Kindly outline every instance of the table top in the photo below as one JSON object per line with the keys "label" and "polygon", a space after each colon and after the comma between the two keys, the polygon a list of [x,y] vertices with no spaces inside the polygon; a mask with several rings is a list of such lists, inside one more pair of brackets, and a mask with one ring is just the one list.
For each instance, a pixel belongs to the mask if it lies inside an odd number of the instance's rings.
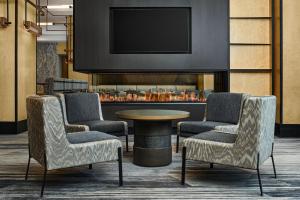
{"label": "table top", "polygon": [[119,118],[133,120],[143,120],[148,121],[153,120],[171,120],[187,118],[190,116],[190,113],[185,111],[174,110],[170,110],[150,109],[140,109],[138,110],[125,110],[116,112],[116,114]]}

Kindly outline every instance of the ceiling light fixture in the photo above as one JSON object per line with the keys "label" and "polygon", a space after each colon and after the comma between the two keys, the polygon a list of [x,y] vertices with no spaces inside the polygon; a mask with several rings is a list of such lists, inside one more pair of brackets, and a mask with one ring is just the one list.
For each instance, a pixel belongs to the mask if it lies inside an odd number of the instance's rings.
{"label": "ceiling light fixture", "polygon": [[47,9],[72,9],[73,7],[73,5],[49,5],[48,4]]}
{"label": "ceiling light fixture", "polygon": [[52,22],[41,22],[39,23],[38,24],[38,25],[43,26],[51,26],[55,24]]}

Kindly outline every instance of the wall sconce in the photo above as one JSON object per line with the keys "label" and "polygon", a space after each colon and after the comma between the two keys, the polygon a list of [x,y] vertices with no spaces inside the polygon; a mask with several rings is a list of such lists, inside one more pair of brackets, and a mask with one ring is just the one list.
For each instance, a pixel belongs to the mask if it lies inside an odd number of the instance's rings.
{"label": "wall sconce", "polygon": [[7,16],[8,17],[0,17],[0,28],[5,28],[10,24],[12,23],[10,22],[9,21],[9,0],[6,1],[7,10],[7,14],[6,12]]}
{"label": "wall sconce", "polygon": [[24,25],[27,31],[34,34],[38,37],[42,35],[42,28],[35,23],[30,21],[24,21]]}
{"label": "wall sconce", "polygon": [[[25,17],[24,26],[27,31],[37,36],[38,37],[42,35],[42,29],[39,24],[40,24],[40,0],[38,0],[38,5],[33,4],[30,0],[25,0]],[[27,8],[28,2],[31,6],[35,7],[36,11],[37,20],[36,22],[28,21],[27,18]]]}

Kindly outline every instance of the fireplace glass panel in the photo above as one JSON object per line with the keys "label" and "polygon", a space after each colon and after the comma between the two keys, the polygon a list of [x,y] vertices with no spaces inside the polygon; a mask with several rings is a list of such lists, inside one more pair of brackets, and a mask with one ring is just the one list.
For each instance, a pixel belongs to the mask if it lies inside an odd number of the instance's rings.
{"label": "fireplace glass panel", "polygon": [[214,91],[214,74],[202,73],[204,74],[92,74],[92,84],[90,87],[90,91],[99,93],[101,102],[151,102],[155,103],[166,102],[205,102],[208,95]]}

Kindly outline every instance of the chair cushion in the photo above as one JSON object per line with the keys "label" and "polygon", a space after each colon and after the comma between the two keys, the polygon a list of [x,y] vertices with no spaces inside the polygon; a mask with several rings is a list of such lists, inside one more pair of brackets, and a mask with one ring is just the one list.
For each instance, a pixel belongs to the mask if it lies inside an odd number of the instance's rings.
{"label": "chair cushion", "polygon": [[120,132],[124,132],[124,122],[120,121],[116,121],[102,120],[94,120],[96,121],[92,121],[80,122],[79,124],[85,125],[89,126],[90,130],[93,131],[98,131],[108,133]]}
{"label": "chair cushion", "polygon": [[118,139],[117,137],[104,133],[96,131],[88,131],[86,132],[79,132],[71,133],[67,134],[67,138],[68,140],[71,144],[75,144],[91,142],[107,140],[114,139]]}
{"label": "chair cushion", "polygon": [[230,126],[233,124],[219,122],[209,121],[185,121],[187,122],[182,122],[180,126],[180,132],[192,133],[196,134],[208,131],[215,129],[216,126],[226,126],[226,125]]}
{"label": "chair cushion", "polygon": [[204,140],[211,141],[225,143],[235,143],[237,136],[237,134],[230,134],[221,132],[213,131],[209,131],[207,132],[201,133],[194,136],[191,138]]}
{"label": "chair cushion", "polygon": [[93,93],[72,93],[68,94],[65,94],[65,96],[66,112],[68,121],[71,125],[72,123],[76,124],[77,122],[88,121],[98,120],[100,119],[99,112],[99,99],[97,94]]}
{"label": "chair cushion", "polygon": [[206,120],[209,121],[214,121],[227,123],[236,124],[238,123],[240,115],[240,110],[242,106],[242,100],[243,94],[239,93],[213,93],[208,96],[207,101],[207,109]]}

